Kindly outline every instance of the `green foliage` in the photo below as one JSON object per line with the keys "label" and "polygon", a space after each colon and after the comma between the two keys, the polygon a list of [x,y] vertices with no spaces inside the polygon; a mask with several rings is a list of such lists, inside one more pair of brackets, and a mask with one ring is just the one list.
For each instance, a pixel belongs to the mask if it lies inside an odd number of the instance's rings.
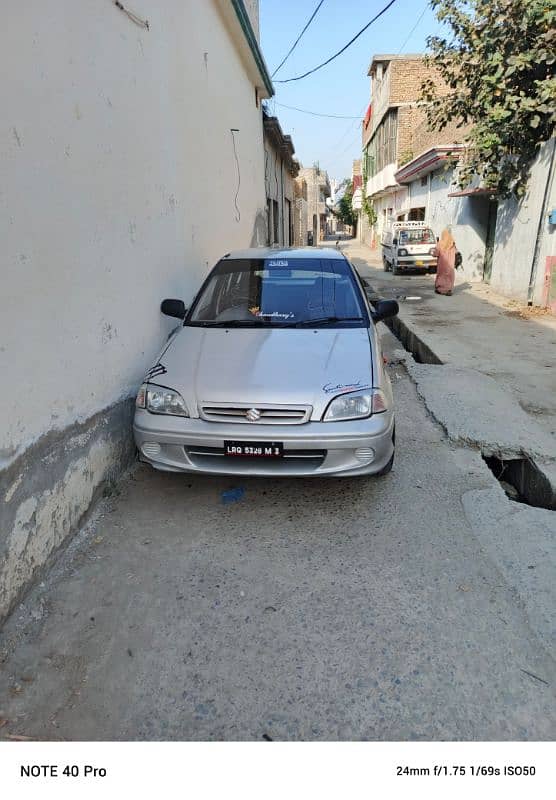
{"label": "green foliage", "polygon": [[409,150],[404,150],[400,155],[398,161],[398,166],[400,167],[409,162],[413,159],[413,151]]}
{"label": "green foliage", "polygon": [[353,189],[353,185],[352,181],[349,181],[345,192],[340,201],[337,213],[338,218],[346,225],[352,226],[356,225],[357,217],[352,207]]}
{"label": "green foliage", "polygon": [[368,222],[371,227],[376,224],[377,220],[377,214],[374,208],[373,202],[367,196],[365,191],[363,189],[362,209],[364,214],[367,216]]}
{"label": "green foliage", "polygon": [[440,131],[451,121],[472,125],[468,137],[469,151],[459,171],[460,187],[468,186],[476,175],[483,185],[499,196],[524,195],[531,162],[537,154],[539,145],[553,136],[556,117],[556,3],[552,0],[429,0],[439,20],[450,29],[450,37],[429,36],[427,63],[435,67],[448,86],[450,94],[442,96],[430,78],[423,83],[421,99],[427,102],[427,113],[430,126]]}

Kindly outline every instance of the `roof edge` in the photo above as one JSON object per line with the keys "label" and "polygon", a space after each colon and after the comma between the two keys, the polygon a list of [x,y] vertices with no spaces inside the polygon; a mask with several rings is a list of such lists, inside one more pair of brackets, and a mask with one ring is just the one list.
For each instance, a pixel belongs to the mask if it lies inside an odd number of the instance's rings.
{"label": "roof edge", "polygon": [[424,175],[437,169],[440,163],[449,159],[452,154],[459,155],[466,149],[466,145],[459,143],[434,146],[429,148],[398,169],[394,176],[396,181],[400,184],[409,183],[421,175]]}
{"label": "roof edge", "polygon": [[245,37],[250,48],[266,90],[271,98],[275,93],[274,88],[259,45],[244,4],[242,0],[230,0]]}

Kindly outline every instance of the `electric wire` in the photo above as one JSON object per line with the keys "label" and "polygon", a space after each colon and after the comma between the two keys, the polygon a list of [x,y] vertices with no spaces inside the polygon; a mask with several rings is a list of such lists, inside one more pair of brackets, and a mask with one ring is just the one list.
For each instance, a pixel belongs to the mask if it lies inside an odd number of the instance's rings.
{"label": "electric wire", "polygon": [[324,1],[325,0],[320,0],[320,1],[305,26],[292,46],[283,60],[274,71],[271,76],[272,79],[275,74],[279,71],[291,54],[299,42],[305,32],[311,23],[318,12]]}
{"label": "electric wire", "polygon": [[[403,52],[404,48],[424,16],[428,8],[428,3],[427,3],[410,31],[404,41],[397,53],[398,56]],[[350,123],[338,141],[331,150],[335,152],[342,143],[348,134],[353,130],[355,123]],[[341,155],[346,152],[347,149],[354,145],[361,134],[358,132],[357,137],[339,154]],[[362,109],[357,119],[362,119],[362,116],[369,104],[365,102],[365,105]]]}
{"label": "electric wire", "polygon": [[285,83],[300,80],[319,70],[331,62],[338,57],[350,47],[367,29],[387,11],[397,0],[390,0],[390,2],[367,23],[346,45],[328,59],[315,67],[300,75],[292,77],[288,79],[278,80],[274,81],[277,83]]}
{"label": "electric wire", "polygon": [[321,113],[312,111],[275,102],[275,105],[284,108],[296,111],[314,116],[321,117],[340,119],[352,119],[350,120],[360,119],[360,116],[348,115],[340,115]]}
{"label": "electric wire", "polygon": [[421,13],[416,22],[404,41],[397,54],[397,56],[401,54],[412,35],[421,21],[428,8],[428,2],[423,9]]}

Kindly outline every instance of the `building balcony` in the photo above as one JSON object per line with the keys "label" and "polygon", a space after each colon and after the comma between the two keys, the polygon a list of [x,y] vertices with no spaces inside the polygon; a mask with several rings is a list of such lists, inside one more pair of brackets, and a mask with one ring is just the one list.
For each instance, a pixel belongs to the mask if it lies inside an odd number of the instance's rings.
{"label": "building balcony", "polygon": [[372,177],[368,179],[366,187],[366,193],[368,197],[379,195],[388,190],[392,190],[398,187],[399,188],[395,178],[395,174],[397,170],[397,162],[392,162],[386,166]]}

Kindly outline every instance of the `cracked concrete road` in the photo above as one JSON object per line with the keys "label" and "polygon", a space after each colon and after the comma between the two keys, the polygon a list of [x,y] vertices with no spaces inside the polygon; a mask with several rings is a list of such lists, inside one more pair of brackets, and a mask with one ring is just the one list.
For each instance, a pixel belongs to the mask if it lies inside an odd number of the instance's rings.
{"label": "cracked concrete road", "polygon": [[[462,499],[474,510],[473,492],[489,492],[501,501],[505,496],[477,452],[451,444],[425,408],[403,366],[392,366],[398,425],[398,451],[394,472],[382,479],[321,480],[257,479],[242,481],[245,497],[235,504],[222,506],[220,492],[238,485],[234,480],[161,474],[139,465],[39,586],[14,613],[0,637],[0,717],[8,721],[0,730],[0,739],[16,735],[47,739],[308,740],[547,740],[556,735],[555,664],[523,598],[495,538],[489,545],[489,502],[468,521]],[[513,515],[515,563],[530,556],[518,546],[528,538],[527,524]],[[387,350],[400,347],[389,333]]]}

